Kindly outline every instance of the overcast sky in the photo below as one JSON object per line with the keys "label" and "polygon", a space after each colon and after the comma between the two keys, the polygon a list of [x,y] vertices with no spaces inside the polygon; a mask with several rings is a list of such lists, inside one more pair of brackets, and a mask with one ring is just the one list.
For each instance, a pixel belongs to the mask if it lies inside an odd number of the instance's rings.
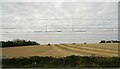
{"label": "overcast sky", "polygon": [[[33,40],[37,41],[41,43],[69,43],[74,42],[78,43],[83,42],[97,42],[104,39],[109,40],[117,40],[118,38],[118,28],[117,30],[118,23],[118,3],[116,2],[3,2],[2,5],[2,26],[0,29],[2,29],[0,36],[2,36],[2,39],[0,40],[11,40],[17,38],[29,40]],[[62,31],[60,32],[55,32],[57,31]]]}

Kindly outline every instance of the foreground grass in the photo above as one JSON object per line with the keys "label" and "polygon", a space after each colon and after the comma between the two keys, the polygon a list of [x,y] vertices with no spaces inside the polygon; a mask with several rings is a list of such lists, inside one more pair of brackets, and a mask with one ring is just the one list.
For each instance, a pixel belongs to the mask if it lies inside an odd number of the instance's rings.
{"label": "foreground grass", "polygon": [[47,57],[34,56],[29,58],[20,57],[22,58],[15,58],[5,59],[7,58],[2,59],[2,67],[5,68],[22,68],[35,67],[33,68],[37,67],[50,68],[54,68],[69,67],[120,67],[120,57],[95,57],[89,56],[91,57],[83,56],[76,56],[72,55],[72,56],[63,57],[59,58]]}

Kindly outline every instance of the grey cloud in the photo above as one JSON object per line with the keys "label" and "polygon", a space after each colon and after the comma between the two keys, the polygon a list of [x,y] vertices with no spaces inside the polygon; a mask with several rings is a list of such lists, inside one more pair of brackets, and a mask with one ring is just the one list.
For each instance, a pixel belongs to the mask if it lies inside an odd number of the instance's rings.
{"label": "grey cloud", "polygon": [[[118,8],[117,3],[113,3],[109,2],[105,3],[106,2],[88,2],[84,3],[76,2],[63,2],[59,3],[53,2],[33,2],[35,3],[29,2],[9,2],[5,3],[4,1],[2,9],[3,13],[3,22],[2,27],[5,28],[17,28],[13,30],[9,29],[4,29],[3,32],[9,32],[5,35],[4,36],[5,38],[3,39],[12,38],[17,38],[18,33],[19,33],[19,37],[23,38],[24,38],[35,39],[39,41],[38,37],[37,39],[38,35],[34,35],[34,32],[37,31],[45,31],[46,29],[46,22],[47,24],[47,30],[50,31],[72,31],[73,24],[75,28],[78,28],[74,30],[76,31],[87,31],[83,34],[93,34],[94,36],[98,36],[94,34],[101,33],[101,31],[104,35],[105,36],[101,35],[101,39],[106,36],[106,39],[115,39],[118,37],[116,36],[117,32],[117,29],[111,31],[112,28],[116,28],[117,24],[117,17],[118,13],[117,6]],[[108,38],[108,34],[112,34],[113,32],[116,33],[116,34],[115,35],[110,38]],[[58,42],[60,38],[55,35],[53,36],[47,36],[50,38],[55,37],[57,37],[53,39],[58,39]],[[14,37],[10,35],[14,33],[16,33]],[[28,35],[26,34],[29,33],[30,37],[26,37],[24,37]],[[80,33],[78,33],[82,35],[77,36],[79,37],[84,36]],[[43,39],[43,35],[38,36]],[[108,28],[108,30],[103,30],[104,28]],[[91,30],[90,28],[96,28],[96,29]],[[85,28],[85,30],[83,30],[80,28]],[[68,32],[71,34],[74,32]],[[48,39],[46,36],[45,39]],[[46,40],[44,40],[43,41],[43,42],[45,41],[46,43]],[[48,20],[44,20],[44,19],[48,19]],[[57,20],[58,19],[62,19],[61,20]],[[74,19],[73,21],[70,19]],[[23,33],[25,36],[23,37]],[[97,29],[98,28],[100,28],[102,29]],[[50,18],[52,20],[49,20]],[[48,41],[50,41],[51,40],[47,40]],[[63,29],[66,28],[68,29]],[[74,38],[73,36],[72,39]],[[87,38],[89,39],[88,36]],[[91,36],[90,39],[92,38]],[[55,20],[53,19],[57,19]],[[74,21],[74,25],[73,23]],[[80,29],[78,29],[79,27]],[[100,39],[99,37],[98,39]],[[66,20],[67,19],[69,20]],[[60,28],[62,29],[59,29]],[[78,42],[78,39],[77,40]]]}

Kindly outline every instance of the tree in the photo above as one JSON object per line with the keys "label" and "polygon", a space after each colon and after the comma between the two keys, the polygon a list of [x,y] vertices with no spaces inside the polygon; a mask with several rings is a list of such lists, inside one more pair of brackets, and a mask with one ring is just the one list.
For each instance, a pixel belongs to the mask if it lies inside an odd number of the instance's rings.
{"label": "tree", "polygon": [[110,41],[106,41],[106,43],[113,43]]}
{"label": "tree", "polygon": [[40,44],[34,41],[29,41],[17,39],[16,39],[12,41],[0,41],[0,43],[2,46],[3,47],[8,47],[21,46],[34,45],[38,45]]}
{"label": "tree", "polygon": [[101,40],[100,43],[106,43],[106,41],[105,40]]}

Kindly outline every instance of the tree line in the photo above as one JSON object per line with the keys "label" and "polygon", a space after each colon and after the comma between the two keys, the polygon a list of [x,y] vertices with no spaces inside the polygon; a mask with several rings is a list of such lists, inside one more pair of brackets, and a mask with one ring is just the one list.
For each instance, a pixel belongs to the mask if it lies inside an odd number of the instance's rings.
{"label": "tree line", "polygon": [[29,41],[18,39],[16,39],[12,41],[0,41],[1,48],[2,47],[9,47],[22,46],[34,45],[38,45],[40,44],[34,41]]}
{"label": "tree line", "polygon": [[[29,41],[31,40],[27,41],[27,40],[16,39],[12,41],[0,41],[0,47],[4,47],[2,48],[7,47],[9,47],[22,46],[35,45],[40,45],[40,44],[34,41]],[[120,41],[115,40],[111,40],[107,41],[106,40],[102,40],[98,43],[120,43]],[[83,43],[86,44],[86,43],[87,42]],[[49,43],[48,45],[50,45]]]}
{"label": "tree line", "polygon": [[102,40],[98,43],[120,43],[120,41],[115,40],[111,40],[105,41],[107,40]]}
{"label": "tree line", "polygon": [[94,67],[98,68],[103,67],[108,67],[106,68],[111,67],[120,67],[120,57],[98,57],[88,56],[90,57],[86,56],[78,56],[72,55],[70,56],[58,58],[48,57],[35,56],[27,58],[21,57],[22,58],[17,58],[5,59],[7,58],[2,59],[2,68],[36,68],[40,67],[41,68],[55,68],[70,67],[83,67],[81,68],[86,67]]}

